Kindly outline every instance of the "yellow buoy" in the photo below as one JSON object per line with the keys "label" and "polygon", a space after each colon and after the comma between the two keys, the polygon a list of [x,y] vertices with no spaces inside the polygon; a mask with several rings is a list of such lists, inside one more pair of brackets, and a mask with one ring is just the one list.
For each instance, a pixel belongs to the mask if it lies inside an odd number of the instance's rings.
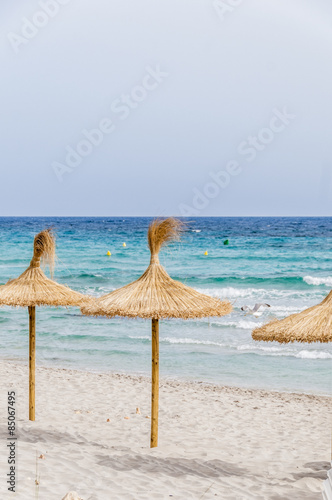
{"label": "yellow buoy", "polygon": [[204,254],[206,257],[208,254],[208,252],[206,250]]}
{"label": "yellow buoy", "polygon": [[111,256],[111,252],[109,250],[106,255],[109,256]]}
{"label": "yellow buoy", "polygon": [[126,247],[126,243],[123,243],[123,247]]}

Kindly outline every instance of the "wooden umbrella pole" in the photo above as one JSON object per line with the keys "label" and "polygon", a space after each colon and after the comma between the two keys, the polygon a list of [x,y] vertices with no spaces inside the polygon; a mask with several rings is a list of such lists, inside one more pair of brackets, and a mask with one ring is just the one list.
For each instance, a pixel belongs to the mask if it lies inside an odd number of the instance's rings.
{"label": "wooden umbrella pole", "polygon": [[35,333],[35,306],[30,306],[29,309],[29,420],[35,421],[35,346],[36,342]]}
{"label": "wooden umbrella pole", "polygon": [[158,446],[158,418],[159,396],[159,319],[152,319],[152,388],[151,411],[151,440],[150,447],[152,448]]}

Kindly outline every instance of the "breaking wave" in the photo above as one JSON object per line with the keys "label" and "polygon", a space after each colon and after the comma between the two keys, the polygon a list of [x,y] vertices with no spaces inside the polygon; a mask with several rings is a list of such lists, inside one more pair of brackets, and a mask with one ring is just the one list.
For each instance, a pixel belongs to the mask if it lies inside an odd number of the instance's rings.
{"label": "breaking wave", "polygon": [[312,285],[318,286],[321,285],[332,286],[332,277],[317,277],[305,276],[303,279],[307,284]]}

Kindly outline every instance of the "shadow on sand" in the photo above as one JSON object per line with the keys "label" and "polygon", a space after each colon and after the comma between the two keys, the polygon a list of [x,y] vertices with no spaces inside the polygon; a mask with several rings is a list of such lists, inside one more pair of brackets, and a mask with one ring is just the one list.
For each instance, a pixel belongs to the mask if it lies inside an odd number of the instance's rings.
{"label": "shadow on sand", "polygon": [[144,473],[152,473],[168,475],[174,477],[180,477],[184,475],[190,475],[205,478],[213,478],[231,476],[244,476],[248,471],[233,464],[219,460],[211,460],[207,461],[181,458],[163,458],[154,456],[130,455],[117,455],[112,457],[106,456],[96,456],[97,464],[102,466],[111,468],[118,471],[123,471],[138,470]]}

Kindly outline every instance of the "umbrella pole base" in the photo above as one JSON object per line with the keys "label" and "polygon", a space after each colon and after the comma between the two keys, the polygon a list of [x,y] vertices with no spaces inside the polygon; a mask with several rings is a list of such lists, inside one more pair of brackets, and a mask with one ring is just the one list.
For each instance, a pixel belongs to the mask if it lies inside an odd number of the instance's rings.
{"label": "umbrella pole base", "polygon": [[153,448],[158,446],[158,424],[159,402],[159,319],[152,319],[152,387],[151,410],[151,436],[150,447]]}

